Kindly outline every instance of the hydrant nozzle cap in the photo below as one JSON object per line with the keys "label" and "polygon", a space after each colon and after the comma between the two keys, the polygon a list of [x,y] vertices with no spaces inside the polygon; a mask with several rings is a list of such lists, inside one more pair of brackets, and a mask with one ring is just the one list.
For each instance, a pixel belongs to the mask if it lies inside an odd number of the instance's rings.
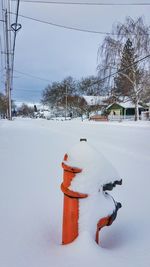
{"label": "hydrant nozzle cap", "polygon": [[87,142],[87,139],[85,138],[81,138],[80,141],[81,143],[83,141]]}

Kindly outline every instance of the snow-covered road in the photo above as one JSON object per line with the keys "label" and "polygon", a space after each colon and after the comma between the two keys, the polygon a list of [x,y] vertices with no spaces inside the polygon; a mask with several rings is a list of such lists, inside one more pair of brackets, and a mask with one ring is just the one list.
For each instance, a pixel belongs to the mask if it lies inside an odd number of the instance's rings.
{"label": "snow-covered road", "polygon": [[[75,121],[68,121],[64,122],[40,120],[23,119],[19,119],[11,122],[2,120],[0,122],[0,266],[5,267],[46,267],[50,266],[55,267],[93,266],[97,267],[101,266],[124,267],[148,267],[150,263],[150,236],[149,232],[150,218],[150,196],[149,192],[150,184],[150,125],[133,123],[129,124],[115,123],[98,123]],[[71,146],[77,143],[81,137],[86,137],[90,143],[103,153],[118,171],[123,180],[123,185],[114,189],[112,193],[116,200],[121,201],[123,206],[118,215],[117,219],[111,227],[107,227],[102,231],[101,239],[103,248],[99,247],[94,243],[90,243],[86,236],[67,246],[61,246],[61,228],[62,218],[63,196],[60,190],[60,184],[62,180],[62,175],[61,162],[65,153],[69,150]]]}

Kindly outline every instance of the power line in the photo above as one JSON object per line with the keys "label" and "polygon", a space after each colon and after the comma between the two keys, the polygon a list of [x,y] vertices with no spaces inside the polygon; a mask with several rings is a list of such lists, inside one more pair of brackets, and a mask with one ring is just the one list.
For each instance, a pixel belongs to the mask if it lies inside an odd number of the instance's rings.
{"label": "power line", "polygon": [[[37,93],[42,94],[42,92],[41,91],[37,91],[30,89],[32,90],[28,89],[24,89],[20,88],[19,89],[15,89],[15,94],[18,93],[24,92],[28,93]],[[33,95],[34,95],[35,94],[33,94]]]}
{"label": "power line", "polygon": [[[52,22],[47,22],[49,21],[42,20],[27,16],[19,14],[19,16],[24,18],[27,19],[41,23],[46,24],[57,27],[71,30],[83,32],[95,34],[111,35],[116,36],[114,35],[118,35],[115,33],[106,32],[91,30],[78,28],[76,27],[66,26],[61,24],[57,24]],[[127,36],[127,34],[120,34],[123,36]],[[16,14],[12,12],[11,12],[10,13],[14,15]],[[149,35],[150,33],[146,34],[142,34],[145,35]],[[136,35],[138,34],[134,34],[134,33],[131,35]]]}
{"label": "power line", "polygon": [[13,71],[21,74],[22,74],[26,76],[28,76],[32,78],[37,79],[44,81],[51,82],[50,80],[46,79],[36,76],[32,75],[28,73],[23,72],[16,70]]}
{"label": "power line", "polygon": [[[47,4],[64,5],[75,5],[92,6],[149,6],[150,4],[150,3],[144,2],[146,3],[137,3],[139,2],[135,3],[112,3],[96,2],[75,2],[55,1],[35,0],[36,1],[32,0],[21,0],[21,2],[28,3],[43,4]],[[18,1],[16,0],[11,0],[14,1]]]}
{"label": "power line", "polygon": [[139,63],[140,62],[144,61],[145,60],[150,57],[150,54],[138,60],[124,68],[113,73],[109,75],[104,77],[105,78],[100,79],[95,82],[92,83],[88,86],[85,88],[89,88],[94,85],[101,82],[105,81],[105,80],[110,78],[114,76],[119,73],[121,73],[126,70]]}
{"label": "power line", "polygon": [[[73,30],[77,31],[90,33],[101,34],[112,34],[107,32],[96,31],[84,29],[82,29],[74,27],[67,26],[59,24],[58,24],[51,22],[50,22],[43,20],[38,19],[31,17],[19,14],[19,16],[24,18],[29,19],[33,21],[35,21],[41,23],[46,24],[57,27],[66,29]],[[15,15],[15,13],[11,12],[11,14]]]}
{"label": "power line", "polygon": [[[100,79],[95,82],[91,83],[89,86],[85,87],[88,88],[98,83],[102,82],[107,79],[116,75],[117,74],[122,72],[126,70],[139,63],[140,62],[144,61],[145,60],[150,57],[150,54],[138,60],[132,64],[131,64],[124,68],[109,75],[104,77],[105,78]],[[23,74],[32,78],[34,78],[42,80],[52,82],[49,80],[43,79],[36,76],[31,75],[26,73],[15,70],[13,71]]]}

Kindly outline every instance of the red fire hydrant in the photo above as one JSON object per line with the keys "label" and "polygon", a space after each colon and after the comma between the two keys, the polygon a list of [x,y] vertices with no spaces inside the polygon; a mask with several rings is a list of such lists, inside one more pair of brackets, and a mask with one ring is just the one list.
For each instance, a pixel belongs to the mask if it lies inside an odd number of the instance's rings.
{"label": "red fire hydrant", "polygon": [[[79,233],[79,207],[81,199],[88,198],[92,196],[88,193],[90,192],[84,193],[80,193],[73,190],[69,188],[74,180],[75,179],[80,178],[80,174],[81,176],[84,169],[76,167],[76,165],[70,163],[70,156],[69,154],[65,154],[64,159],[62,166],[64,171],[63,176],[63,182],[61,185],[61,189],[64,194],[64,204],[63,215],[62,238],[62,244],[66,244],[70,243],[76,239],[78,237]],[[115,180],[115,181],[101,185],[101,188],[102,189],[97,188],[97,193],[99,193],[101,189],[102,197],[106,198],[106,200],[108,196],[110,197],[113,203],[113,209],[112,213],[105,217],[99,217],[100,219],[96,221],[95,228],[95,239],[98,244],[99,242],[99,232],[104,226],[108,226],[112,224],[112,223],[115,219],[116,218],[118,209],[121,207],[121,204],[116,202],[105,191],[110,190],[112,190],[116,185],[117,184],[122,184],[122,180],[118,181],[119,180]],[[83,148],[82,152],[83,160],[86,157],[84,149]],[[86,139],[80,139],[80,141],[86,141]],[[97,203],[97,205],[101,205],[101,203]],[[98,208],[94,206],[95,210],[96,209]],[[92,150],[86,150],[87,151],[85,152],[90,151]],[[93,182],[95,181],[90,180]]]}

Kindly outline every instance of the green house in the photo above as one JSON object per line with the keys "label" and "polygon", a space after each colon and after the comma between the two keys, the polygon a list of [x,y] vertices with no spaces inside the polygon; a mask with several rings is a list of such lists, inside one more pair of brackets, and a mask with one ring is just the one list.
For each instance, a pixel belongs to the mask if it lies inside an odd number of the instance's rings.
{"label": "green house", "polygon": [[[134,116],[135,114],[135,105],[132,103],[128,101],[128,102],[123,103],[123,102],[120,103],[116,102],[112,104],[110,104],[107,108],[107,112],[108,110],[109,115],[114,116]],[[139,114],[141,114],[141,110],[142,111],[146,110],[140,105],[138,105],[139,110]]]}

